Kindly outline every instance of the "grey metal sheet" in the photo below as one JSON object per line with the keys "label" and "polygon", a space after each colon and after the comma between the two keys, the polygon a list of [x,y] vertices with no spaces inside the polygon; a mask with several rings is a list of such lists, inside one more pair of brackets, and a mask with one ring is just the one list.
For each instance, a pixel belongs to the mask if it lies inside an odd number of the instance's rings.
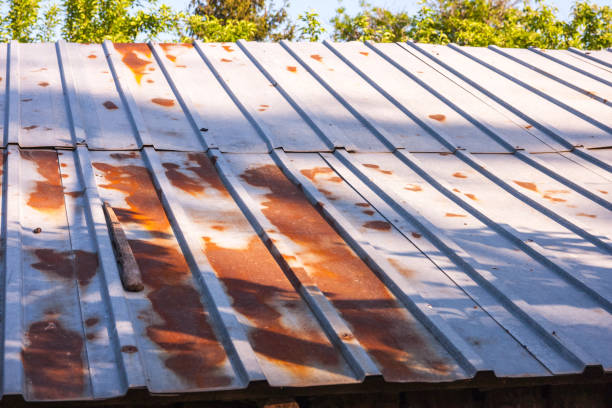
{"label": "grey metal sheet", "polygon": [[[447,68],[459,73],[461,77],[513,112],[529,122],[529,126],[540,128],[570,149],[575,146],[596,147],[603,147],[612,145],[612,135],[608,130],[598,127],[597,123],[609,128],[609,115],[596,118],[580,113],[578,107],[572,112],[552,102],[547,94],[533,87],[529,89],[515,82],[515,78],[509,78],[499,73],[506,64],[513,64],[510,59],[503,63],[497,60],[490,65],[491,69],[475,59],[469,57],[470,53],[482,57],[484,55],[493,59],[497,56],[503,58],[491,50],[478,50],[474,48],[467,49],[456,47],[422,44],[412,46]],[[580,98],[589,98],[581,94]]]}

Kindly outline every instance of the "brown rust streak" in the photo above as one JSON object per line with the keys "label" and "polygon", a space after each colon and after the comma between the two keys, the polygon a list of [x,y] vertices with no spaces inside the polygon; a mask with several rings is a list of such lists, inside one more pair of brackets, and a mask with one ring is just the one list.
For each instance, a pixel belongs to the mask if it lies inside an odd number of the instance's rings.
{"label": "brown rust streak", "polygon": [[82,355],[83,345],[83,337],[78,333],[67,329],[56,319],[50,318],[32,323],[28,328],[25,334],[25,345],[21,352],[21,356],[28,387],[31,387],[33,398],[41,400],[70,399],[84,396],[85,390],[85,367]]}
{"label": "brown rust streak", "polygon": [[[146,44],[130,43],[115,43],[114,47],[122,56],[122,61],[132,72],[137,83],[140,84],[142,78],[146,73],[147,66],[152,63],[150,60],[151,56],[151,52],[149,48]],[[144,55],[147,59],[140,58],[139,55]]]}
{"label": "brown rust streak", "polygon": [[384,221],[369,221],[365,223],[362,225],[366,228],[378,230],[383,231],[387,231],[391,229],[391,225],[388,222]]}
{"label": "brown rust streak", "polygon": [[57,155],[55,151],[36,150],[38,151],[25,151],[21,150],[20,154],[23,159],[31,161],[35,163],[39,175],[43,177],[46,181],[36,181],[34,191],[30,192],[27,204],[31,207],[42,212],[52,212],[59,211],[64,209],[64,198]]}
{"label": "brown rust streak", "polygon": [[306,268],[293,268],[294,273],[302,277],[305,272],[329,298],[350,326],[356,337],[376,361],[387,380],[417,378],[439,378],[449,374],[449,360],[440,356],[430,344],[433,340],[417,327],[411,317],[384,285],[310,204],[302,192],[286,178],[275,165],[265,165],[248,169],[241,177],[251,185],[269,189],[262,212],[282,234],[300,246],[302,250],[298,254]]}

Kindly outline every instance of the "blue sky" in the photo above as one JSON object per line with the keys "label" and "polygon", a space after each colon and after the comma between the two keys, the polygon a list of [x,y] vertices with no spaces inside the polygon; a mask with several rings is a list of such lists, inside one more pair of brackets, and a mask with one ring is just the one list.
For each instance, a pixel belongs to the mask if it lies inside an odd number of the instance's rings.
{"label": "blue sky", "polygon": [[[324,23],[329,30],[331,26],[327,23],[333,16],[339,4],[337,0],[290,0],[290,15],[295,20],[299,14],[309,9],[313,9],[318,12],[321,17],[321,22]],[[418,8],[418,0],[369,0],[370,4],[387,8],[394,11],[406,11],[413,14]],[[545,0],[547,4],[551,4],[558,8],[560,17],[566,19],[569,15],[571,6],[574,2],[571,0]],[[356,14],[359,9],[360,0],[343,0],[341,4],[345,7],[350,14]],[[188,3],[188,0],[158,0],[178,9],[185,9]],[[612,0],[591,0],[592,3],[612,6]],[[277,5],[282,0],[276,0]]]}

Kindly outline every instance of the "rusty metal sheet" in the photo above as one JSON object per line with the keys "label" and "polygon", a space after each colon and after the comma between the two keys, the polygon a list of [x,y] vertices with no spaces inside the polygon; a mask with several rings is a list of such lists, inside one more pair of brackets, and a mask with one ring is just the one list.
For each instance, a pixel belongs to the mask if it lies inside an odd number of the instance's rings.
{"label": "rusty metal sheet", "polygon": [[281,252],[282,257],[303,285],[313,284],[319,287],[349,326],[353,334],[375,362],[387,381],[447,381],[457,378],[459,370],[455,361],[419,322],[399,302],[372,271],[318,213],[299,189],[286,178],[269,156],[227,155],[235,173],[240,175],[243,186],[275,229],[269,233]]}
{"label": "rusty metal sheet", "polygon": [[403,112],[346,64],[325,45],[316,43],[283,43],[285,47],[305,67],[322,82],[349,105],[363,116],[382,137],[388,139],[391,145],[397,148],[405,148],[411,151],[428,152],[443,152],[449,149],[431,135],[410,117]]}
{"label": "rusty metal sheet", "polygon": [[[505,296],[525,312],[548,333],[553,333],[565,348],[569,349],[583,361],[604,361],[604,367],[610,366],[609,355],[600,348],[610,338],[611,316],[601,296],[608,297],[611,292],[602,281],[606,276],[604,265],[609,264],[609,253],[603,259],[605,263],[592,266],[590,271],[582,270],[570,271],[580,275],[584,285],[579,286],[566,280],[547,264],[539,262],[535,256],[525,251],[525,247],[510,240],[485,224],[485,220],[474,212],[452,200],[450,196],[430,184],[396,157],[388,155],[382,163],[380,156],[364,154],[351,154],[358,168],[396,200],[399,205],[406,204],[443,231],[481,265],[486,273],[483,278],[496,285]],[[467,175],[467,169],[459,166],[460,162],[452,156],[434,155],[425,155],[419,162],[426,165],[427,173],[463,181],[470,180],[452,175],[457,172]],[[497,218],[498,223],[505,222],[520,223],[521,213],[514,214],[511,207],[506,210],[506,203],[511,197],[500,194],[495,195],[492,188],[491,195],[485,198],[492,201],[485,211],[510,212],[504,219]],[[561,239],[566,238],[553,231],[542,230],[538,235],[538,217],[531,228],[522,232],[525,240],[545,246],[554,244],[545,242],[553,237]],[[476,190],[487,183],[475,183],[468,188],[449,187],[461,190],[450,194],[474,194],[476,199],[486,200]],[[584,242],[567,237],[566,245],[558,244],[559,251],[580,251]],[[588,296],[583,290],[585,284],[599,292],[601,297]],[[446,163],[457,164],[449,174],[436,166],[442,166]],[[523,219],[531,221],[533,217],[527,214],[522,215]],[[582,337],[585,332],[589,332],[589,337]]]}
{"label": "rusty metal sheet", "polygon": [[281,147],[288,151],[322,151],[329,150],[332,146],[326,144],[300,113],[276,88],[276,84],[268,80],[258,69],[237,44],[205,43],[197,42],[197,47],[227,91],[234,99],[239,101],[244,110],[256,124],[262,133],[266,133],[270,139],[272,148]]}
{"label": "rusty metal sheet", "polygon": [[210,159],[203,153],[162,152],[159,157],[165,173],[172,186],[172,191],[168,192],[172,197],[173,206],[178,205],[185,209],[190,230],[200,236],[201,248],[214,272],[221,281],[231,299],[232,307],[237,311],[268,382],[275,386],[308,386],[354,382],[354,374],[339,352],[332,344],[308,307],[234,201],[219,177]]}
{"label": "rusty metal sheet", "polygon": [[[577,109],[569,110],[554,103],[548,94],[533,87],[529,88],[524,87],[517,83],[513,77],[503,76],[501,62],[496,60],[490,64],[470,57],[470,52],[480,55],[484,52],[497,55],[502,57],[490,50],[481,51],[468,47],[460,48],[453,46],[444,46],[424,44],[412,44],[413,50],[418,50],[453,72],[497,102],[529,122],[530,126],[539,128],[564,145],[570,150],[573,146],[600,147],[612,145],[612,133],[606,130],[609,126],[609,116],[591,118]],[[513,62],[506,59],[508,65]],[[589,98],[581,94],[580,98]]]}

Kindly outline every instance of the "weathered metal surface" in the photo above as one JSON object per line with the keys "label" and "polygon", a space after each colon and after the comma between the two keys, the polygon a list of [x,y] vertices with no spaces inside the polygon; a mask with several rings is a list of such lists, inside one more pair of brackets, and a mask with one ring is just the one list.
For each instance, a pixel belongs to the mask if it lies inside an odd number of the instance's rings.
{"label": "weathered metal surface", "polygon": [[[609,95],[612,79],[603,52],[484,49],[406,44],[341,43],[135,44],[17,44],[0,44],[0,68],[6,70],[0,103],[4,142],[0,155],[3,327],[2,394],[22,395],[27,401],[80,400],[120,397],[136,387],[163,394],[243,389],[263,381],[272,387],[358,386],[371,376],[390,383],[446,383],[489,376],[493,384],[517,377],[539,378],[612,370],[609,346],[612,341],[612,168]],[[103,203],[111,205],[145,289],[132,293],[123,288],[113,232],[104,216]]]}

